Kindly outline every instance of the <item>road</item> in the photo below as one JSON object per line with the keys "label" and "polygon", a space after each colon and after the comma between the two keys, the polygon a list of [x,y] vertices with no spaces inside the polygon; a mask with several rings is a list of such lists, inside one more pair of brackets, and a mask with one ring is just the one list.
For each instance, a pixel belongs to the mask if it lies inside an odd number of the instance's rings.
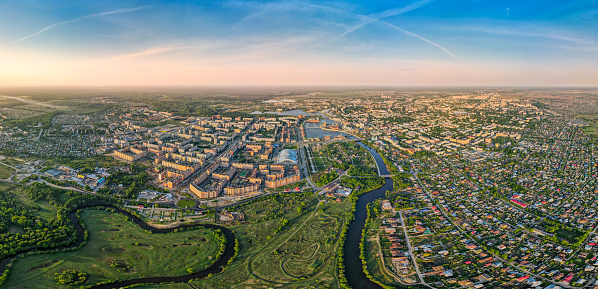
{"label": "road", "polygon": [[394,280],[406,286],[412,285],[414,284],[403,282],[395,273],[390,271],[387,267],[385,261],[385,260],[380,242],[380,236],[378,233],[376,236],[376,240],[378,248],[378,253],[380,257],[381,262],[381,266],[385,272],[389,275],[393,277]]}
{"label": "road", "polygon": [[[442,214],[453,226],[459,230],[462,235],[469,237],[474,244],[481,248],[485,248],[484,246],[475,240],[474,236],[471,236],[460,227],[455,224],[452,218],[451,219],[445,211],[444,206],[439,205],[433,197],[429,192],[426,186],[424,186],[420,179],[419,179],[415,173],[414,176],[417,181],[422,189],[426,194],[435,204]],[[533,273],[527,270],[521,268],[518,264],[514,264],[488,251],[489,254],[492,255],[495,260],[499,260],[504,263],[507,264],[513,268],[517,268],[517,270],[543,281],[550,282],[551,284],[555,284],[565,288],[574,288],[567,284],[560,282],[554,282],[554,281]]]}
{"label": "road", "polygon": [[2,165],[12,168],[16,170],[18,170],[18,168],[14,167],[4,163],[0,162],[0,165]]}
{"label": "road", "polygon": [[186,179],[181,182],[182,183],[175,187],[175,191],[180,192],[182,187],[183,188],[189,184],[204,172],[209,166],[213,164],[220,159],[220,157],[230,150],[231,147],[238,144],[243,135],[249,130],[255,121],[255,118],[249,125],[234,138],[220,154],[211,160],[206,162],[201,168]]}
{"label": "road", "polygon": [[421,284],[422,284],[430,288],[436,288],[431,286],[425,282],[423,274],[421,273],[411,246],[410,239],[407,231],[402,212],[399,212],[401,222],[405,236],[406,244],[407,242],[408,252],[414,265],[415,270],[420,280]]}
{"label": "road", "polygon": [[31,184],[37,182],[43,183],[49,186],[56,188],[67,190],[75,191],[88,194],[96,194],[95,192],[91,192],[74,187],[70,187],[59,186],[48,182],[44,180],[40,180],[42,181],[33,181],[28,184]]}

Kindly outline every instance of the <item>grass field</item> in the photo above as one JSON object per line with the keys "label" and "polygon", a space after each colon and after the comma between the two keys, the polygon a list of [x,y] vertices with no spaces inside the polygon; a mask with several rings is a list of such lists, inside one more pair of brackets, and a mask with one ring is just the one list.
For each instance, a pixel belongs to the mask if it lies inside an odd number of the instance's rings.
{"label": "grass field", "polygon": [[9,158],[11,157],[1,160],[0,162],[6,164],[10,166],[15,167],[22,165],[24,163],[30,159],[25,159]]}
{"label": "grass field", "polygon": [[557,231],[556,229],[555,235],[559,238],[565,239],[571,243],[575,243],[575,239],[583,235],[583,234],[577,231],[570,230],[564,229],[558,229]]}
{"label": "grass field", "polygon": [[584,133],[593,138],[594,138],[598,137],[598,114],[594,114],[596,115],[582,115],[578,116],[579,118],[584,120],[585,121],[589,124],[589,126],[585,126],[581,128]]}
{"label": "grass field", "polygon": [[3,191],[9,189],[14,186],[16,186],[12,184],[7,182],[0,182],[0,191]]}
{"label": "grass field", "polygon": [[[45,199],[41,199],[36,201],[31,200],[30,198],[24,190],[24,188],[27,186],[18,184],[20,185],[15,185],[11,191],[14,196],[16,200],[23,204],[27,207],[36,211],[39,216],[43,219],[48,220],[54,218],[56,218],[57,214],[58,208]],[[73,197],[68,195],[66,190],[60,194],[56,196],[56,203],[64,204]]]}
{"label": "grass field", "polygon": [[74,252],[61,253],[49,255],[37,255],[18,260],[13,267],[7,281],[2,288],[62,288],[55,284],[54,277],[55,273],[68,269],[79,269],[89,274],[88,285],[111,279],[127,279],[144,276],[163,275],[173,276],[187,274],[187,269],[191,267],[195,271],[208,267],[216,256],[219,244],[212,231],[201,229],[169,234],[149,234],[143,231],[136,225],[128,221],[122,215],[98,210],[85,210],[80,214],[89,231],[89,242],[82,248]]}
{"label": "grass field", "polygon": [[[143,286],[139,288],[244,288],[338,288],[336,261],[336,250],[339,245],[338,238],[340,228],[346,220],[345,212],[349,210],[350,203],[347,199],[340,203],[333,202],[318,204],[318,200],[312,195],[285,195],[278,196],[276,201],[269,199],[241,206],[230,211],[243,211],[249,222],[258,221],[252,224],[240,224],[229,227],[235,232],[240,244],[239,254],[224,272],[207,278],[191,282],[190,285],[183,284],[153,285]],[[290,222],[278,233],[273,232],[280,225],[283,218]],[[263,220],[272,211],[281,215],[273,219]],[[298,214],[296,207],[302,206],[302,212]]]}
{"label": "grass field", "polygon": [[[320,203],[314,194],[280,194],[229,209],[244,212],[247,223],[230,225],[239,240],[240,250],[237,256],[224,272],[186,284],[152,285],[138,288],[334,288],[339,288],[336,253],[340,244],[338,240],[341,229],[345,224],[350,206],[350,201]],[[141,276],[186,274],[187,268],[198,270],[210,264],[210,256],[214,256],[218,244],[210,230],[187,231],[164,235],[146,233],[119,214],[96,210],[84,210],[81,215],[90,232],[89,242],[79,251],[46,255],[29,256],[16,262],[3,288],[61,288],[54,284],[54,274],[67,269],[78,269],[90,274],[88,285],[114,278],[127,279]],[[56,215],[52,206],[46,201],[33,202],[24,195],[16,194],[21,202],[31,207],[40,207],[39,215],[46,219]]]}
{"label": "grass field", "polygon": [[178,206],[182,208],[190,208],[195,206],[195,201],[187,199],[184,199],[177,202],[177,206]]}
{"label": "grass field", "polygon": [[14,169],[9,167],[2,164],[0,164],[0,179],[5,179],[11,176],[11,174],[15,171]]}

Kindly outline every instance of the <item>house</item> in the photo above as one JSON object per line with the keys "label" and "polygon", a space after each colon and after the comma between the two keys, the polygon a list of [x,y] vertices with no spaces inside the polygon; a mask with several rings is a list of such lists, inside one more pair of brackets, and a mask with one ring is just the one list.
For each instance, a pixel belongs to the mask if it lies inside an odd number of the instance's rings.
{"label": "house", "polygon": [[477,279],[481,282],[488,282],[494,279],[493,278],[493,277],[487,274],[487,273],[483,273],[485,274],[482,274],[475,278]]}
{"label": "house", "polygon": [[388,227],[383,229],[385,230],[385,233],[392,234],[396,233],[396,228]]}
{"label": "house", "polygon": [[528,279],[529,279],[529,275],[525,275],[527,276],[524,276],[517,278],[517,281],[522,282]]}
{"label": "house", "polygon": [[453,275],[453,271],[451,270],[447,270],[443,272],[439,275],[442,275],[446,277],[452,277]]}
{"label": "house", "polygon": [[385,200],[383,200],[381,206],[382,211],[392,211],[392,206],[390,202],[391,201]]}
{"label": "house", "polygon": [[432,267],[432,271],[428,272],[425,273],[426,276],[434,275],[438,275],[443,273],[444,272],[444,268],[441,266],[434,266],[436,267]]}

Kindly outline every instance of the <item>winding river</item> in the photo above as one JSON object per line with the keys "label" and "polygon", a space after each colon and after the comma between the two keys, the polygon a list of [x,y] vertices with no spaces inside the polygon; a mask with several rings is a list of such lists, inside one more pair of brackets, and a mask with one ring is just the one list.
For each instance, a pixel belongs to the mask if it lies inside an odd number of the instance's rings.
{"label": "winding river", "polygon": [[[344,256],[345,273],[348,282],[351,287],[357,289],[381,289],[382,287],[368,279],[363,270],[362,266],[362,262],[360,258],[360,244],[362,236],[362,232],[367,218],[367,204],[384,197],[387,190],[392,192],[393,188],[393,180],[387,177],[383,186],[377,189],[364,194],[360,196],[356,204],[355,218],[349,226],[346,237]],[[388,175],[390,174],[384,162],[378,152],[371,148],[360,142],[356,142],[369,151],[374,158],[378,166],[380,175]]]}
{"label": "winding river", "polygon": [[[382,287],[368,279],[363,271],[360,256],[360,246],[362,232],[367,216],[367,205],[377,199],[385,197],[385,192],[393,190],[393,180],[387,177],[383,186],[359,197],[356,205],[355,218],[349,226],[346,239],[344,257],[345,273],[350,287],[358,289],[381,289]],[[138,278],[97,285],[91,288],[111,289],[124,287],[139,284],[153,284],[173,282],[187,282],[191,280],[204,278],[211,274],[221,273],[225,266],[234,255],[235,237],[234,232],[225,227],[209,224],[202,224],[182,225],[172,228],[154,228],[136,216],[119,208],[111,207],[117,212],[125,215],[142,229],[158,234],[172,233],[175,229],[185,229],[195,227],[202,227],[215,230],[220,229],[227,241],[224,254],[209,267],[203,270],[187,275],[167,277],[168,276]],[[63,248],[79,247],[84,241],[84,230],[77,218],[75,210],[69,214],[69,218],[78,233],[76,242]],[[360,142],[356,142],[371,153],[375,160],[381,176],[390,174],[379,153]],[[0,261],[0,272],[4,271],[7,263],[16,256],[10,256]]]}
{"label": "winding river", "polygon": [[[156,228],[151,226],[136,216],[119,208],[111,207],[116,212],[125,215],[142,229],[150,231],[155,234],[163,234],[172,232],[176,229],[185,229],[199,227],[215,230],[219,229],[223,234],[227,241],[224,252],[219,259],[206,269],[186,275],[167,277],[169,276],[151,277],[147,277],[118,281],[111,283],[96,285],[91,288],[111,289],[124,287],[137,284],[154,284],[174,282],[187,282],[191,280],[204,278],[211,274],[219,273],[223,271],[225,266],[234,255],[235,237],[234,232],[225,227],[211,224],[198,224],[182,225],[171,228]],[[69,218],[74,227],[77,232],[77,238],[76,242],[63,248],[79,247],[84,241],[84,229],[78,221],[76,211],[69,213]],[[6,269],[6,264],[16,256],[10,256],[3,259],[0,263],[0,273]],[[78,209],[90,208],[95,206],[86,206]],[[29,251],[41,251],[33,249]],[[99,207],[107,207],[105,206],[97,206]]]}

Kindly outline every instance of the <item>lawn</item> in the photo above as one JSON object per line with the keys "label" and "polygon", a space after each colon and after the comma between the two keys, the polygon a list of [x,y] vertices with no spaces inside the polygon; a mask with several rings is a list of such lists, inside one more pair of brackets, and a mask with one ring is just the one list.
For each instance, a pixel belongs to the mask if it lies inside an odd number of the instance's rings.
{"label": "lawn", "polygon": [[190,208],[195,206],[196,205],[195,201],[188,199],[184,199],[177,202],[177,206],[179,206],[181,208]]}
{"label": "lawn", "polygon": [[119,214],[98,210],[85,210],[80,214],[90,233],[88,243],[82,248],[74,252],[29,256],[16,262],[3,288],[60,288],[54,281],[55,273],[68,269],[76,269],[81,270],[89,274],[88,285],[111,279],[127,279],[145,276],[165,275],[172,276],[187,274],[187,269],[191,267],[195,271],[208,267],[216,257],[219,244],[212,231],[205,229],[200,229],[170,234],[148,234]]}

